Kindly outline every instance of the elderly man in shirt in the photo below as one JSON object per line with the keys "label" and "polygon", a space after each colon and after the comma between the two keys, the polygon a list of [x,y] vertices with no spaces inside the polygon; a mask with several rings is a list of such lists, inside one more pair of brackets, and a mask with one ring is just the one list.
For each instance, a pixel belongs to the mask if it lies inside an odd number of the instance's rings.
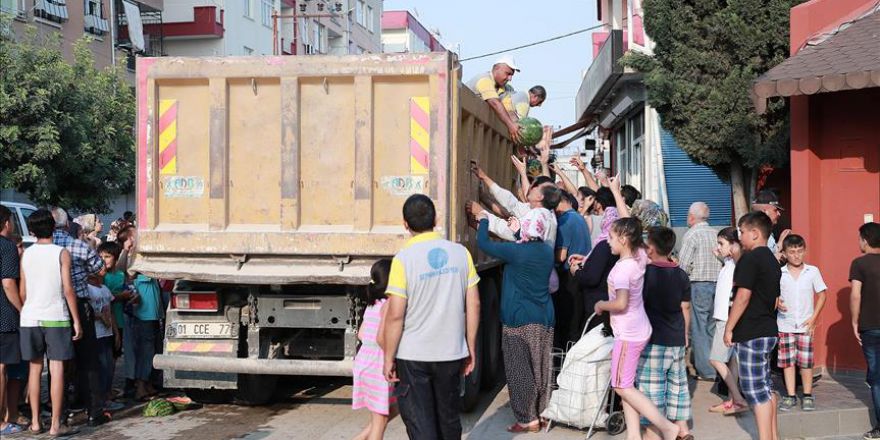
{"label": "elderly man in shirt", "polygon": [[694,365],[699,379],[714,380],[716,373],[708,361],[715,328],[713,317],[715,284],[722,265],[714,253],[717,241],[717,231],[708,224],[710,212],[708,205],[703,202],[695,202],[690,207],[688,217],[689,230],[685,233],[679,256],[679,263],[689,276],[691,283],[692,300],[691,315],[691,340],[694,356]]}
{"label": "elderly man in shirt", "polygon": [[89,303],[90,294],[87,282],[88,275],[104,272],[104,262],[92,247],[83,241],[75,238],[69,234],[69,217],[64,209],[56,207],[51,210],[56,226],[53,236],[54,244],[67,249],[72,257],[71,276],[77,299],[77,305],[82,322],[83,336],[74,343],[75,352],[77,392],[86,405],[89,426],[97,426],[110,421],[103,411],[104,398],[100,394],[97,359],[97,340],[94,323],[95,313]]}

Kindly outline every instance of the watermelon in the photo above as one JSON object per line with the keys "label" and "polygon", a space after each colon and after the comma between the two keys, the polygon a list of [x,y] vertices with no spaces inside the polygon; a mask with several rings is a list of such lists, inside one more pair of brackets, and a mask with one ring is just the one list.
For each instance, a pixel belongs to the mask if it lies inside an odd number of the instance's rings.
{"label": "watermelon", "polygon": [[150,401],[143,410],[143,417],[161,417],[171,415],[176,412],[174,405],[165,399],[158,398]]}
{"label": "watermelon", "polygon": [[524,146],[534,146],[543,138],[543,125],[536,118],[527,117],[519,120],[520,132],[522,136],[520,144]]}

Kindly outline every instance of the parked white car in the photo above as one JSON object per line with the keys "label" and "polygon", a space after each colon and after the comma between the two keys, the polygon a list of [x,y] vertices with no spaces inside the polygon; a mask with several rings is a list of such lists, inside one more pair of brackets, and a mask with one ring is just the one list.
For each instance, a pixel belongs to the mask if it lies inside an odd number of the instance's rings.
{"label": "parked white car", "polygon": [[22,236],[23,240],[24,246],[27,247],[36,242],[36,238],[29,234],[26,222],[26,218],[32,213],[38,209],[34,206],[29,204],[14,202],[0,201],[0,204],[9,208],[12,212],[12,217],[16,233]]}

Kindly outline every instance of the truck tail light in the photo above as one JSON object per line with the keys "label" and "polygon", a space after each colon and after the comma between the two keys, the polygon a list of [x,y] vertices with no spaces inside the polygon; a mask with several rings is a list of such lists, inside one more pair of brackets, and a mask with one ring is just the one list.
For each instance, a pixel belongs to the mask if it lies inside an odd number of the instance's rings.
{"label": "truck tail light", "polygon": [[219,300],[216,292],[176,292],[172,295],[170,308],[183,311],[192,311],[215,312],[219,310]]}

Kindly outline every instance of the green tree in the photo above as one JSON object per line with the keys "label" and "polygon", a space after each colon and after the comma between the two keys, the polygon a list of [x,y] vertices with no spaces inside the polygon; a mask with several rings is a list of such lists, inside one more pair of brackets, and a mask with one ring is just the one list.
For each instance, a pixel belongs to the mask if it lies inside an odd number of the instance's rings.
{"label": "green tree", "polygon": [[789,10],[800,0],[644,0],[645,30],[656,44],[653,56],[632,52],[623,59],[624,63],[644,72],[649,102],[661,114],[663,127],[670,131],[685,152],[701,163],[729,171],[734,194],[735,209],[738,216],[748,211],[745,170],[753,170],[762,165],[781,166],[788,160],[788,106],[782,100],[769,103],[766,114],[758,115],[755,111],[750,96],[752,83],[757,77],[785,59],[789,52]]}
{"label": "green tree", "polygon": [[26,194],[37,203],[56,205],[83,211],[108,212],[111,199],[132,189],[134,180],[134,138],[135,102],[131,87],[125,83],[120,69],[96,70],[87,37],[76,42],[72,64],[65,60],[60,49],[61,43],[57,35],[38,37],[31,27],[20,35],[11,35],[8,19],[3,21],[5,32],[0,37],[0,120],[0,187],[11,188]]}

